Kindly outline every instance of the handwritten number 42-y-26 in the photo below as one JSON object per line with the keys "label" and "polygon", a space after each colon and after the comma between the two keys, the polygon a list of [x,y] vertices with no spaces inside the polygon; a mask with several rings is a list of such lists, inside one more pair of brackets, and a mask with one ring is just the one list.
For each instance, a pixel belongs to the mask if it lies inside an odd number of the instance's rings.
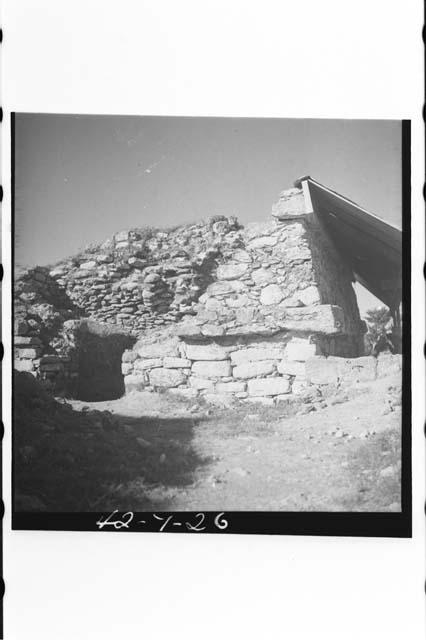
{"label": "handwritten number 42-y-26", "polygon": [[[157,521],[162,522],[158,532],[163,532],[168,525],[177,527],[185,525],[188,531],[195,532],[201,532],[206,529],[205,522],[206,517],[204,513],[197,513],[194,522],[187,521],[183,523],[174,519],[174,515],[162,516],[155,514],[152,515]],[[119,511],[115,510],[104,519],[100,518],[96,523],[99,529],[109,526],[117,530],[124,528],[129,529],[130,525],[134,518],[134,513],[130,511],[123,514],[121,518],[113,518]],[[224,516],[224,512],[220,512],[214,519],[214,526],[221,530],[225,530],[228,526],[228,522]],[[140,520],[139,524],[146,524],[146,520]]]}

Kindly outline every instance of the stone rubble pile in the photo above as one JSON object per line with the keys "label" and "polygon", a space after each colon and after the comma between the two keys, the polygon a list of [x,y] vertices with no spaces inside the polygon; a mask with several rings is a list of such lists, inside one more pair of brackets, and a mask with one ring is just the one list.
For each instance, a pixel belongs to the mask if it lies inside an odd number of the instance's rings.
{"label": "stone rubble pile", "polygon": [[95,320],[121,326],[137,335],[143,331],[177,321],[187,314],[194,313],[193,307],[209,282],[213,280],[217,261],[228,247],[238,244],[239,225],[235,218],[220,216],[198,224],[181,227],[167,232],[158,230],[144,229],[119,232],[101,245],[90,247],[79,256],[60,262],[49,273],[75,304]]}

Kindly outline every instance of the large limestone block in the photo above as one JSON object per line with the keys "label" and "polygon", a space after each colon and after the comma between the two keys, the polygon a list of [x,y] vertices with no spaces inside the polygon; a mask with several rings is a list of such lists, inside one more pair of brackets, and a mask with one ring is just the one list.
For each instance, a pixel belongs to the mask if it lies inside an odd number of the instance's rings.
{"label": "large limestone block", "polygon": [[216,392],[221,393],[219,394],[226,393],[240,393],[245,391],[246,387],[246,382],[240,382],[234,381],[236,382],[231,382],[217,383],[215,388]]}
{"label": "large limestone block", "polygon": [[231,263],[220,265],[217,269],[216,276],[218,280],[233,280],[237,279],[246,273],[248,267],[247,263],[239,262],[237,263]]}
{"label": "large limestone block", "polygon": [[272,212],[272,216],[279,220],[290,220],[296,218],[305,217],[307,213],[307,207],[305,203],[305,200],[302,189],[298,188],[293,188],[281,192],[279,201],[273,205]]}
{"label": "large limestone block", "polygon": [[163,363],[163,358],[145,358],[134,361],[134,370],[145,370],[162,367]]}
{"label": "large limestone block", "polygon": [[286,345],[285,350],[285,358],[286,360],[303,362],[316,355],[318,347],[314,344],[311,344],[307,341],[301,341],[291,341]]}
{"label": "large limestone block", "polygon": [[273,305],[277,304],[283,300],[284,296],[282,289],[276,284],[270,284],[263,288],[261,292],[260,299],[261,304],[266,306]]}
{"label": "large limestone block", "polygon": [[225,360],[217,361],[208,360],[206,361],[195,361],[192,366],[192,371],[194,375],[202,376],[207,378],[211,378],[226,377],[232,375],[232,369],[229,361],[223,361]]}
{"label": "large limestone block", "polygon": [[180,369],[167,369],[160,368],[156,369],[152,369],[149,373],[149,380],[151,385],[156,387],[167,388],[175,387],[185,382],[187,378]]}
{"label": "large limestone block", "polygon": [[284,347],[274,347],[259,348],[254,347],[239,350],[231,353],[231,359],[232,363],[237,365],[249,362],[263,361],[268,360],[281,360],[285,357],[284,352]]}
{"label": "large limestone block", "polygon": [[321,356],[317,356],[308,359],[305,364],[306,372],[305,374],[307,381],[313,384],[337,384],[339,377],[339,368],[340,370],[338,359],[331,359]]}
{"label": "large limestone block", "polygon": [[213,343],[211,344],[186,344],[185,349],[186,358],[193,360],[209,360],[216,361],[229,359],[229,349]]}
{"label": "large limestone block", "polygon": [[33,360],[23,360],[15,359],[14,364],[14,368],[18,371],[23,372],[21,371],[31,372],[35,369],[34,365]]}
{"label": "large limestone block", "polygon": [[250,396],[271,396],[285,394],[290,392],[290,383],[288,379],[279,377],[271,378],[248,380],[248,392]]}
{"label": "large limestone block", "polygon": [[156,343],[150,344],[144,344],[143,341],[139,341],[136,346],[135,344],[135,349],[141,358],[157,358],[165,356],[178,356],[178,339],[174,340],[162,340]]}
{"label": "large limestone block", "polygon": [[280,374],[294,376],[305,376],[305,362],[294,361],[290,360],[285,360],[285,359],[278,362],[277,369]]}
{"label": "large limestone block", "polygon": [[274,361],[259,361],[257,362],[250,362],[238,365],[234,367],[233,372],[233,378],[248,379],[270,374],[274,371]]}
{"label": "large limestone block", "polygon": [[187,368],[191,367],[192,362],[188,359],[184,358],[172,357],[165,357],[163,360],[163,366],[166,368]]}
{"label": "large limestone block", "polygon": [[330,335],[337,335],[345,332],[345,327],[343,310],[339,306],[322,304],[302,307],[289,308],[279,305],[270,309],[270,314],[278,326],[283,330],[291,330]]}

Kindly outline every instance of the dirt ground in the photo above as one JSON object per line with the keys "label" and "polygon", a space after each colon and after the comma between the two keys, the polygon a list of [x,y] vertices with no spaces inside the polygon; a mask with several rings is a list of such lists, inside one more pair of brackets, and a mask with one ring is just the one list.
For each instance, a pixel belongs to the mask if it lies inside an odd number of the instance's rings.
{"label": "dirt ground", "polygon": [[219,511],[244,510],[293,511],[400,511],[400,434],[401,428],[400,375],[395,375],[342,391],[317,402],[292,406],[282,403],[274,408],[253,404],[235,409],[221,409],[181,403],[168,394],[136,393],[114,401],[92,403],[71,401],[75,412],[108,411],[115,416],[121,429],[148,461],[131,480],[104,483],[97,497],[90,504],[94,510],[115,509],[178,511],[182,510]]}

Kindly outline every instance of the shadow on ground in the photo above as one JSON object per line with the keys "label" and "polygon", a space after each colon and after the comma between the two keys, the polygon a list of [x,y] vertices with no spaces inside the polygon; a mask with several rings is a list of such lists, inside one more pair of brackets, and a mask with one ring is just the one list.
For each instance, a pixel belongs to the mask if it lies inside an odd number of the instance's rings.
{"label": "shadow on ground", "polygon": [[108,411],[76,411],[69,404],[56,401],[44,391],[30,374],[19,374],[15,377],[14,410],[14,490],[16,511],[71,511],[82,512],[115,509],[146,510],[165,509],[176,491],[192,483],[196,469],[209,462],[197,455],[192,445],[194,429],[199,420],[188,417],[166,418],[141,417],[137,418],[112,414]]}

